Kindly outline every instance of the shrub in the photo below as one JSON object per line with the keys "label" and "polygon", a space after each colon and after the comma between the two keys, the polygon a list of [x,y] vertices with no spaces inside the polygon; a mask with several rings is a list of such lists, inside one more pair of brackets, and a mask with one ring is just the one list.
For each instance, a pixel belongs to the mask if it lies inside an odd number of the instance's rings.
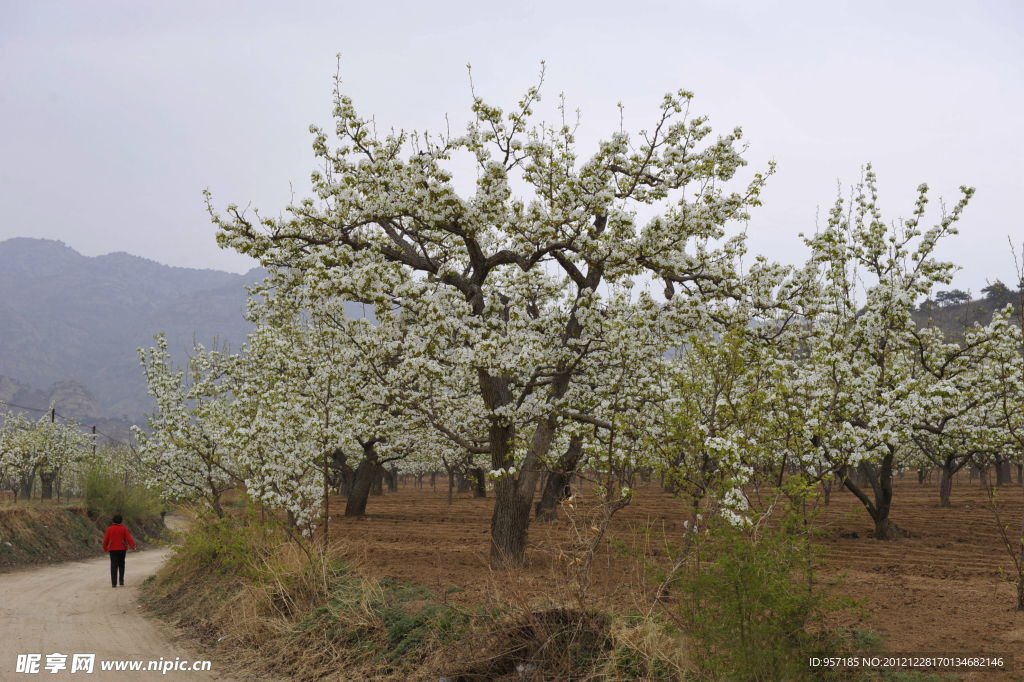
{"label": "shrub", "polygon": [[819,582],[816,570],[820,550],[811,541],[814,533],[813,516],[806,513],[808,490],[796,476],[784,490],[789,499],[779,504],[783,512],[775,518],[753,516],[751,525],[713,524],[694,549],[692,555],[672,582],[679,589],[680,601],[677,612],[692,644],[692,660],[705,677],[718,680],[768,681],[805,679],[808,675],[807,657],[826,652],[835,654],[838,640],[822,628],[822,619],[827,613],[855,606],[855,601],[835,595],[836,582]]}
{"label": "shrub", "polygon": [[101,527],[108,526],[115,514],[122,514],[125,524],[138,534],[144,536],[158,536],[162,526],[162,513],[165,507],[158,494],[130,476],[102,464],[96,464],[85,473],[82,483],[84,501],[90,517]]}

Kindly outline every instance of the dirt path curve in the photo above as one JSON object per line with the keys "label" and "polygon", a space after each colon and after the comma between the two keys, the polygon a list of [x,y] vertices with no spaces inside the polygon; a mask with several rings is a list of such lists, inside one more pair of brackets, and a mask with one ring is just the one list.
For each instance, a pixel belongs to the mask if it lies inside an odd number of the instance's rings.
{"label": "dirt path curve", "polygon": [[[149,661],[182,659],[189,662],[206,658],[176,642],[173,629],[143,614],[138,598],[138,588],[145,578],[154,573],[170,550],[160,549],[127,554],[125,586],[112,590],[109,581],[109,560],[105,557],[9,574],[0,576],[0,680],[23,680],[27,675],[15,672],[18,654],[42,654],[38,672],[46,679],[123,680],[164,679],[186,681],[197,680],[227,682],[228,678],[218,675],[215,662],[210,672],[171,670],[166,673],[146,670]],[[86,677],[80,672],[70,673],[74,653],[96,654],[94,672]],[[101,661],[143,661],[141,671],[102,671]],[[67,654],[66,668],[52,675],[46,668],[48,654]]]}

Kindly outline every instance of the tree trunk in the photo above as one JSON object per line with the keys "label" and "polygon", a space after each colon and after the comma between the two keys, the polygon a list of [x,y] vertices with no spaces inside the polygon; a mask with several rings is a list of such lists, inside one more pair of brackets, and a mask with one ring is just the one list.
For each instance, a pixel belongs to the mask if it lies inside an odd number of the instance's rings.
{"label": "tree trunk", "polygon": [[470,482],[464,471],[461,470],[456,472],[457,492],[461,494],[470,492],[471,488]]}
{"label": "tree trunk", "polygon": [[943,467],[940,485],[940,506],[946,508],[952,507],[951,506],[950,498],[953,479],[952,473],[948,467]]}
{"label": "tree trunk", "polygon": [[53,484],[56,477],[56,472],[46,471],[40,471],[39,476],[41,484],[41,500],[52,500],[53,496]]}
{"label": "tree trunk", "polygon": [[30,500],[32,495],[34,484],[35,474],[34,470],[31,476],[23,476],[21,480],[20,493],[22,499]]}
{"label": "tree trunk", "polygon": [[374,469],[373,473],[371,490],[370,491],[371,496],[383,496],[383,481],[385,474],[384,468],[378,464]]}
{"label": "tree trunk", "polygon": [[334,460],[332,466],[336,472],[335,478],[337,482],[337,489],[339,494],[347,499],[351,494],[352,489],[355,479],[355,470],[348,463],[348,458],[341,450],[335,451]]}
{"label": "tree trunk", "polygon": [[[526,549],[532,503],[539,477],[540,464],[546,456],[558,427],[557,418],[552,417],[537,425],[518,473],[502,475],[494,484],[495,498],[491,526],[491,565],[495,567],[521,567],[527,563]],[[515,439],[515,427],[496,416],[491,418],[489,430],[489,446],[492,470],[507,470],[515,465],[514,451]],[[512,397],[507,380],[492,377],[483,370],[478,370],[483,401],[489,410],[495,411],[511,403]],[[568,389],[568,374],[555,377],[552,386],[552,396],[556,399],[563,397]]]}
{"label": "tree trunk", "polygon": [[864,474],[857,468],[852,467],[848,465],[844,465],[840,470],[840,476],[844,486],[848,480],[858,488],[863,490],[869,485]]}
{"label": "tree trunk", "polygon": [[923,485],[924,483],[925,477],[925,473],[923,468],[920,468],[917,470],[918,474],[918,481],[919,485]]}
{"label": "tree trunk", "polygon": [[[506,475],[495,482],[495,493],[496,501],[491,526],[492,543],[491,552],[491,563],[496,566],[522,566],[527,563],[526,550],[532,498],[518,494],[515,477]],[[502,500],[504,504],[498,504],[497,500]]]}
{"label": "tree trunk", "polygon": [[844,481],[847,488],[862,502],[875,524],[875,538],[884,541],[894,541],[909,535],[889,519],[892,496],[892,463],[895,453],[891,447],[889,452],[883,459],[878,469],[862,461],[856,469],[858,479],[866,479],[874,491],[874,503],[867,496],[852,476],[845,476]]}
{"label": "tree trunk", "polygon": [[433,491],[437,490],[436,489],[436,472],[431,471],[430,476],[430,485]]}
{"label": "tree trunk", "polygon": [[211,494],[211,505],[217,515],[218,519],[223,519],[225,516],[221,502],[221,492],[215,492]]}
{"label": "tree trunk", "polygon": [[[516,476],[507,473],[497,479],[494,486],[495,500],[491,523],[491,544],[490,559],[493,567],[519,567],[527,564],[526,549],[532,497],[521,494]],[[505,423],[499,418],[492,418],[489,430],[492,469],[508,471],[515,464],[514,449],[515,432],[512,424]],[[484,389],[484,402],[492,408],[512,402],[507,382],[488,377],[490,382],[481,382]],[[522,471],[520,477],[528,472]]]}
{"label": "tree trunk", "polygon": [[539,521],[545,521],[550,522],[558,519],[558,508],[562,500],[566,499],[565,491],[569,488],[569,474],[563,472],[555,471],[548,475],[542,492],[541,499],[535,504],[535,518]]}
{"label": "tree trunk", "polygon": [[351,497],[353,488],[356,478],[356,471],[347,466],[341,473],[341,479],[339,492],[343,496],[347,499],[347,498]]}
{"label": "tree trunk", "polygon": [[1018,463],[1017,468],[1017,484],[1024,484],[1024,465]]}
{"label": "tree trunk", "polygon": [[392,465],[392,466],[389,472],[388,480],[388,484],[389,492],[397,492],[398,486],[398,472],[397,465]]}
{"label": "tree trunk", "polygon": [[1012,484],[1012,478],[1009,460],[1001,456],[997,456],[995,468],[996,470],[996,486],[1002,486]]}
{"label": "tree trunk", "polygon": [[325,453],[323,457],[323,462],[322,501],[322,534],[323,542],[325,549],[329,544],[330,500],[331,458]]}
{"label": "tree trunk", "polygon": [[448,486],[448,496],[447,501],[449,506],[453,504],[454,475],[452,468],[448,467],[447,470],[446,475]]}
{"label": "tree trunk", "polygon": [[471,470],[475,483],[473,488],[474,498],[486,498],[486,479],[484,471],[481,467],[475,467]]}
{"label": "tree trunk", "polygon": [[372,440],[363,445],[363,457],[355,472],[350,494],[347,501],[345,515],[347,517],[364,517],[369,494],[378,470],[377,456],[373,447],[378,440]]}
{"label": "tree trunk", "polygon": [[875,525],[875,538],[884,541],[895,541],[907,536],[907,532],[900,528],[893,522],[887,518],[880,520],[876,520]]}
{"label": "tree trunk", "polygon": [[566,451],[560,458],[556,468],[549,473],[543,485],[541,499],[535,506],[535,516],[537,520],[548,521],[555,521],[558,517],[558,508],[561,501],[569,497],[569,481],[577,466],[582,453],[582,439],[574,436],[570,441]]}

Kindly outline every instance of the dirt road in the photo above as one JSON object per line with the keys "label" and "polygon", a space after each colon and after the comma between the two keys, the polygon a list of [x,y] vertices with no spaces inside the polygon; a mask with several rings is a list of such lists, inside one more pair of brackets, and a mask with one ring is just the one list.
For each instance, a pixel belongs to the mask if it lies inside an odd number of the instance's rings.
{"label": "dirt road", "polygon": [[[47,679],[124,680],[156,679],[228,681],[218,674],[214,662],[211,670],[198,672],[177,670],[159,671],[147,670],[150,661],[176,661],[192,663],[205,657],[175,642],[171,628],[143,614],[138,599],[138,589],[143,580],[154,572],[169,550],[149,550],[128,554],[125,587],[111,588],[109,580],[109,562],[106,557],[25,571],[0,576],[0,681],[27,679],[25,674],[16,672],[18,654],[42,654],[37,671]],[[81,671],[72,673],[73,654],[95,654],[93,673],[84,678]],[[141,661],[141,671],[102,669],[104,661]],[[66,668],[53,674],[46,668],[48,654],[67,654]]]}

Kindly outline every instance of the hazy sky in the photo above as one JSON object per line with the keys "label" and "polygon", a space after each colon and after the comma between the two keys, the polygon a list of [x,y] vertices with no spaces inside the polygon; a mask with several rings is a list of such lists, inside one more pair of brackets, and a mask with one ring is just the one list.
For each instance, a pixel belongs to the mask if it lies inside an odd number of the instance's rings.
{"label": "hazy sky", "polygon": [[1014,279],[1007,237],[1024,241],[1021,200],[1024,178],[1024,2],[580,2],[348,2],[319,3],[201,2],[0,2],[0,240],[18,236],[58,238],[88,256],[122,250],[173,265],[246,271],[253,263],[217,248],[200,192],[209,187],[219,208],[233,202],[276,214],[290,198],[289,182],[303,196],[313,164],[308,125],[329,125],[335,54],[340,53],[344,87],[365,117],[374,115],[381,127],[444,129],[446,112],[456,133],[469,118],[468,62],[478,94],[508,108],[535,79],[541,59],[548,63],[542,114],[550,120],[562,91],[570,109],[581,109],[581,154],[618,127],[617,101],[626,106],[626,127],[634,132],[650,123],[662,94],[682,87],[696,92],[693,112],[707,115],[720,133],[742,125],[752,173],[774,158],[780,166],[748,228],[753,251],[790,263],[807,256],[797,233],[814,231],[816,209],[824,216],[836,197],[836,184],[857,181],[862,163],[872,161],[880,177],[882,209],[889,219],[909,215],[918,183],[929,182],[936,220],[940,195],[955,204],[961,183],[979,188],[960,230],[942,251],[964,267],[954,285],[979,291],[988,278]]}

